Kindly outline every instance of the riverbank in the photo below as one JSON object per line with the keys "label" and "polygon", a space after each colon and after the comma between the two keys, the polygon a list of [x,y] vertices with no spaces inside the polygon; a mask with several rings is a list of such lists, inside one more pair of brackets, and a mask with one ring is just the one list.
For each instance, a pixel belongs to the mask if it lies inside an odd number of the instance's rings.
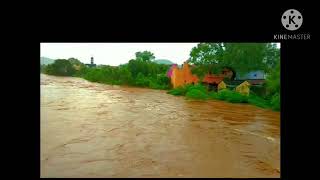
{"label": "riverbank", "polygon": [[[142,88],[162,90],[166,90],[168,94],[174,95],[177,96],[184,96],[188,99],[201,100],[207,101],[212,100],[226,101],[232,103],[250,104],[260,108],[271,109],[275,111],[280,111],[280,97],[275,97],[279,99],[271,100],[273,99],[266,100],[259,96],[254,94],[251,90],[251,94],[249,96],[245,96],[235,92],[227,89],[223,91],[219,92],[215,92],[213,91],[209,92],[204,86],[197,84],[199,85],[188,85],[186,86],[173,89],[165,88],[160,88],[157,86],[137,86],[117,84],[118,85],[129,87],[137,87]],[[94,81],[90,79],[86,78],[83,79],[85,79],[92,82],[96,82],[104,84],[113,85],[115,85],[101,81]],[[273,104],[272,101],[277,101]]]}
{"label": "riverbank", "polygon": [[236,104],[213,100],[204,102],[191,100],[167,94],[166,91],[132,87],[112,86],[99,83],[92,83],[81,78],[49,76],[41,74],[41,177],[101,177],[206,177],[257,178],[280,177],[280,113],[255,107],[248,104]]}
{"label": "riverbank", "polygon": [[188,85],[181,87],[176,88],[168,91],[168,95],[169,94],[177,96],[184,96],[188,99],[194,99],[207,101],[210,100],[217,100],[226,101],[232,103],[250,104],[261,108],[271,109],[275,111],[280,111],[280,96],[275,98],[277,98],[275,103],[273,103],[274,99],[267,99],[269,100],[264,99],[259,96],[255,95],[254,92],[251,92],[250,95],[246,96],[229,89],[224,89],[217,92],[213,91],[208,91],[206,87],[202,85],[198,84],[196,85]]}
{"label": "riverbank", "polygon": [[[189,85],[182,87],[171,89],[168,87],[161,86],[161,87],[155,85],[145,86],[139,86],[117,83],[111,83],[108,81],[103,81],[101,80],[88,78],[87,76],[81,76],[79,75],[74,77],[82,78],[91,82],[99,83],[109,85],[115,85],[127,87],[145,88],[148,89],[165,90],[169,94],[177,96],[184,96],[188,99],[200,100],[207,101],[213,100],[226,101],[232,103],[250,104],[260,108],[269,109],[276,111],[280,111],[280,96],[275,96],[275,98],[267,100],[255,94],[251,91],[250,96],[244,96],[240,94],[233,91],[225,90],[221,92],[215,92],[213,91],[209,92],[204,86],[200,85]],[[147,84],[150,82],[146,83]]]}

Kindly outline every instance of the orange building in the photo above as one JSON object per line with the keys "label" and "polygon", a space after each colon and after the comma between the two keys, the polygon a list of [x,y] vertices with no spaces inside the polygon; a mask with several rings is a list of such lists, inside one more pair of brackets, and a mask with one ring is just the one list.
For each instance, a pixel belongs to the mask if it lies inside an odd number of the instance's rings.
{"label": "orange building", "polygon": [[[167,74],[167,76],[171,78],[171,83],[173,87],[174,88],[188,84],[195,84],[199,82],[199,78],[195,75],[193,75],[191,71],[190,66],[186,60],[183,65],[181,69],[176,65],[173,65],[170,69]],[[235,78],[235,73],[229,68],[224,68],[221,74],[215,75],[217,74],[206,74],[201,82],[207,85],[211,85],[216,86],[227,77],[231,79]]]}
{"label": "orange building", "polygon": [[189,64],[186,62],[184,62],[183,67],[180,69],[176,66],[173,67],[171,77],[171,84],[173,85],[173,89],[174,88],[185,85],[186,84],[194,84],[198,82],[198,77],[192,74],[191,71]]}

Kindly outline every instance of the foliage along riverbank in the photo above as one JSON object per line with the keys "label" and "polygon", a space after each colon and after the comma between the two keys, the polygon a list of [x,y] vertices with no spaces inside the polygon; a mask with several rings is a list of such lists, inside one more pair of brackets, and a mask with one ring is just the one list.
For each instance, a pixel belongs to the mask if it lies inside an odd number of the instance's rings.
{"label": "foliage along riverbank", "polygon": [[254,105],[262,108],[266,108],[278,111],[280,110],[280,96],[271,96],[267,97],[267,96],[263,98],[257,95],[252,91],[251,91],[249,96],[243,95],[237,92],[232,89],[224,89],[217,92],[213,91],[208,91],[206,87],[200,84],[195,84],[197,85],[189,85],[182,87],[176,88],[168,91],[168,94],[171,94],[177,96],[184,96],[188,99],[207,100],[220,100],[227,101],[231,103],[246,103]]}
{"label": "foliage along riverbank", "polygon": [[164,64],[158,64],[152,61],[154,58],[153,53],[146,51],[142,52],[136,52],[136,59],[132,59],[126,64],[118,66],[100,65],[94,68],[90,68],[86,66],[78,60],[73,58],[67,59],[59,59],[55,60],[55,63],[46,66],[42,66],[42,72],[50,75],[65,76],[70,76],[81,77],[89,81],[107,84],[116,85],[125,85],[141,87],[146,87],[154,89],[170,89],[170,79],[166,75],[167,70],[169,69],[170,65]]}
{"label": "foliage along riverbank", "polygon": [[92,82],[95,82],[114,85],[125,85],[167,90],[169,94],[184,96],[189,99],[199,99],[204,100],[215,99],[222,100],[234,103],[249,103],[264,108],[269,108],[278,111],[280,110],[280,63],[279,50],[269,43],[201,43],[190,51],[190,62],[197,66],[192,71],[201,78],[206,72],[210,72],[214,73],[218,70],[225,66],[231,67],[241,74],[251,70],[262,69],[268,73],[265,89],[267,93],[261,95],[255,88],[252,88],[249,96],[242,95],[230,89],[222,90],[218,92],[209,92],[205,86],[199,85],[189,85],[175,89],[171,89],[170,79],[166,75],[170,65],[162,64],[158,64],[153,61],[155,58],[152,52],[146,51],[136,53],[136,58],[131,60],[126,64],[115,66],[102,65],[92,68],[88,67],[75,58],[65,59],[58,59],[52,64],[41,66],[41,72],[51,75],[62,76],[71,76],[80,77]]}

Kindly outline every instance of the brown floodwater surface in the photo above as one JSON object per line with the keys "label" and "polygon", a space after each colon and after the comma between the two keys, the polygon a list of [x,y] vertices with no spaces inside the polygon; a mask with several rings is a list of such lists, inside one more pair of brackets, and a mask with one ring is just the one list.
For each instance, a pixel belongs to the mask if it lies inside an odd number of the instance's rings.
{"label": "brown floodwater surface", "polygon": [[41,75],[41,177],[280,177],[280,113],[245,104],[234,104],[221,101],[195,101],[166,94],[166,91],[149,89],[107,85],[89,82],[81,78]]}

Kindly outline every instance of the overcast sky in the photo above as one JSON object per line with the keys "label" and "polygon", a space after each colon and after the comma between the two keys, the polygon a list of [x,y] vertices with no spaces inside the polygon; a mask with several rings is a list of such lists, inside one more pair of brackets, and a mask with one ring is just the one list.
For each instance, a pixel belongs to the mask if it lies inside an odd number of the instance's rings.
{"label": "overcast sky", "polygon": [[135,59],[135,53],[139,51],[150,51],[155,54],[156,59],[166,59],[170,60],[175,63],[181,64],[188,59],[191,49],[199,43],[41,43],[41,56],[47,57],[53,59],[65,59],[73,57],[78,59],[84,63],[90,63],[90,57],[93,56],[95,64],[117,65],[127,63],[131,59]]}
{"label": "overcast sky", "polygon": [[53,59],[67,59],[72,57],[78,59],[84,63],[90,63],[90,57],[93,56],[95,64],[101,64],[117,66],[118,65],[127,63],[131,59],[135,58],[135,53],[139,51],[150,51],[155,54],[156,59],[166,59],[170,60],[175,63],[181,64],[188,59],[191,49],[199,43],[41,43],[41,52],[40,56],[47,57]]}

